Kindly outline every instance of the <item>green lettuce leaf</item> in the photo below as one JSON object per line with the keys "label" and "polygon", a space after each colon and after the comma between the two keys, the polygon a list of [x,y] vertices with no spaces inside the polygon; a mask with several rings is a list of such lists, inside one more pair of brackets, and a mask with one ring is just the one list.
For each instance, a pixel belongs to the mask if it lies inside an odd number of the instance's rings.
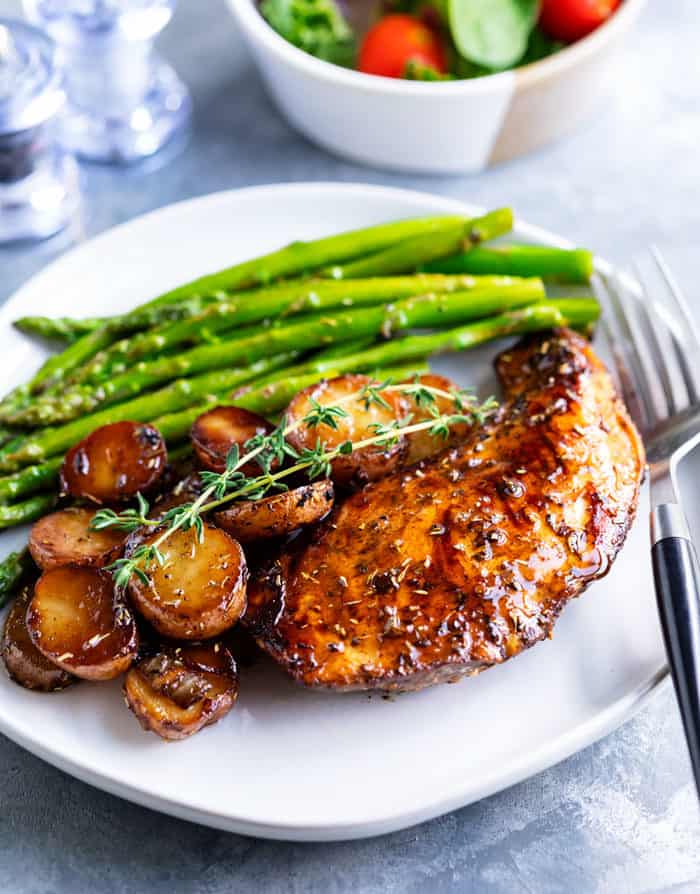
{"label": "green lettuce leaf", "polygon": [[334,0],[263,0],[260,6],[261,13],[273,29],[289,42],[313,56],[332,63],[352,68],[355,62],[357,47],[355,37],[338,6]]}
{"label": "green lettuce leaf", "polygon": [[[527,50],[530,34],[536,23],[539,10],[539,0],[447,0],[449,23],[454,42],[461,55],[477,65],[495,69],[507,69],[519,63]],[[438,5],[443,6],[444,0]]]}
{"label": "green lettuce leaf", "polygon": [[446,81],[455,80],[454,75],[441,73],[431,66],[423,64],[415,60],[409,60],[404,70],[403,78],[408,80],[429,81],[433,82],[438,81]]}

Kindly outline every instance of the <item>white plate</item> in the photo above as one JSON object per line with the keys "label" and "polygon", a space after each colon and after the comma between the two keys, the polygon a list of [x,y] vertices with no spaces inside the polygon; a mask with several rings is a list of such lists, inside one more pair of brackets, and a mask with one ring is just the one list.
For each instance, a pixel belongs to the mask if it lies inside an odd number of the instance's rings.
{"label": "white plate", "polygon": [[[473,679],[385,701],[379,696],[310,693],[294,687],[272,664],[243,671],[240,703],[226,720],[188,741],[173,746],[143,732],[122,703],[119,684],[81,685],[53,697],[26,692],[0,673],[0,730],[32,752],[81,779],[135,802],[198,822],[246,834],[300,840],[330,840],[374,835],[408,826],[487,796],[551,765],[609,732],[637,709],[665,675],[665,661],[654,608],[644,506],[638,522],[610,575],[564,611],[552,641],[543,643],[517,659]],[[166,208],[119,227],[69,253],[26,284],[0,312],[3,357],[1,391],[23,379],[42,360],[41,350],[11,329],[10,320],[25,313],[91,315],[122,310],[183,281],[298,238],[308,238],[406,216],[479,210],[429,195],[366,186],[299,184],[223,193]],[[442,361],[440,366],[466,384],[490,381],[494,347]],[[521,240],[566,245],[561,240],[521,223],[515,234]],[[1,555],[22,540],[22,531],[1,535]]]}

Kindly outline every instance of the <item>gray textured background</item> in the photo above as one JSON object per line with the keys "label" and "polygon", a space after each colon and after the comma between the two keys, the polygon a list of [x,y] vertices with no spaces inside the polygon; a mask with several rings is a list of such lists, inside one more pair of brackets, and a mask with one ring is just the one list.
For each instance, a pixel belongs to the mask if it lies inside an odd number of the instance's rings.
{"label": "gray textured background", "polygon": [[[552,769],[495,797],[414,829],[370,841],[324,845],[302,845],[265,842],[212,831],[152,813],[92,789],[51,768],[0,737],[0,891],[16,894],[79,892],[319,892],[534,892],[688,892],[700,890],[700,828],[678,716],[668,687],[640,715],[607,739]],[[193,89],[196,107],[193,138],[184,152],[158,171],[84,169],[86,200],[80,235],[88,235],[172,201],[217,190],[258,183],[304,180],[362,181],[420,188],[490,206],[512,204],[525,219],[558,231],[619,261],[629,261],[652,239],[662,246],[688,286],[698,259],[698,147],[700,143],[700,16],[696,0],[653,1],[627,43],[620,75],[610,86],[611,99],[594,124],[567,141],[476,178],[449,179],[393,176],[347,164],[326,155],[292,132],[272,107],[248,61],[221,0],[184,0],[161,44]],[[68,241],[62,237],[34,248],[0,251],[0,301],[63,249]],[[0,0],[0,14],[18,9],[14,0]]]}

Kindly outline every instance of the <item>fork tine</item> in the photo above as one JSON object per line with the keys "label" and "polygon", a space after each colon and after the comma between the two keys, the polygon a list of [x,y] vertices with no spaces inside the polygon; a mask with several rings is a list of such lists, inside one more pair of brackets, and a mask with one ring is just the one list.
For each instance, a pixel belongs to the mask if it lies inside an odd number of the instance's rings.
{"label": "fork tine", "polygon": [[638,370],[638,383],[650,417],[650,423],[652,428],[671,414],[667,393],[659,377],[658,370],[652,358],[650,349],[641,327],[640,322],[645,295],[643,284],[639,281],[638,286],[641,296],[633,297],[629,288],[616,270],[613,275],[613,284],[630,340],[630,349]]}
{"label": "fork tine", "polygon": [[643,330],[644,342],[648,346],[654,368],[658,373],[660,384],[668,406],[669,413],[673,415],[679,412],[680,407],[677,397],[677,390],[674,386],[667,361],[667,353],[663,348],[660,341],[657,327],[652,317],[653,311],[653,305],[650,301],[649,296],[644,284],[644,278],[639,266],[634,264],[635,275],[642,291],[641,300],[633,302]]}
{"label": "fork tine", "polygon": [[[685,331],[691,336],[691,347],[695,352],[695,356],[700,350],[700,339],[694,318],[687,302],[679,286],[659,250],[656,246],[651,246],[651,252],[656,265],[667,288],[668,295],[680,316],[685,326]],[[700,401],[700,395],[698,391],[698,376],[695,364],[690,361],[685,346],[679,338],[675,329],[671,329],[672,340],[674,347],[691,403],[695,404]]]}
{"label": "fork tine", "polygon": [[650,407],[646,391],[642,386],[644,375],[639,363],[639,359],[632,345],[632,336],[618,295],[609,276],[597,275],[592,278],[592,286],[601,304],[607,311],[601,318],[612,352],[625,402],[639,428],[644,431],[650,427],[654,409]]}

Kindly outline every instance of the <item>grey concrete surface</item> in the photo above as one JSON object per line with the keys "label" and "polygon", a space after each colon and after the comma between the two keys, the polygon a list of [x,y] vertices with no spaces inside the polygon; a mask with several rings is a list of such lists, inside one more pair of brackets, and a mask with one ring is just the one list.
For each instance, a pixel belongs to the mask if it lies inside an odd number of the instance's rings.
{"label": "grey concrete surface", "polygon": [[[513,789],[420,827],[370,841],[324,845],[271,843],[212,831],[152,813],[92,789],[51,768],[0,736],[0,891],[10,894],[222,892],[358,892],[435,892],[608,894],[700,891],[700,823],[679,721],[671,690],[666,687],[642,713],[604,741]],[[270,103],[237,37],[222,0],[184,0],[161,45],[191,86],[197,106],[191,142],[181,154],[157,170],[83,168],[86,202],[82,222],[70,238],[83,238],[156,207],[190,196],[256,183],[309,180],[361,181],[415,187],[492,206],[511,203],[524,218],[562,233],[619,261],[629,262],[652,240],[664,247],[700,311],[695,269],[700,258],[697,161],[700,142],[700,18],[695,0],[652,1],[626,45],[619,75],[610,85],[610,99],[594,123],[566,141],[475,178],[422,178],[394,176],[344,163],[319,150],[291,131]],[[0,301],[68,245],[64,237],[30,248],[0,250]],[[0,0],[0,15],[18,9],[15,0]],[[697,487],[697,463],[685,474],[688,487]]]}

